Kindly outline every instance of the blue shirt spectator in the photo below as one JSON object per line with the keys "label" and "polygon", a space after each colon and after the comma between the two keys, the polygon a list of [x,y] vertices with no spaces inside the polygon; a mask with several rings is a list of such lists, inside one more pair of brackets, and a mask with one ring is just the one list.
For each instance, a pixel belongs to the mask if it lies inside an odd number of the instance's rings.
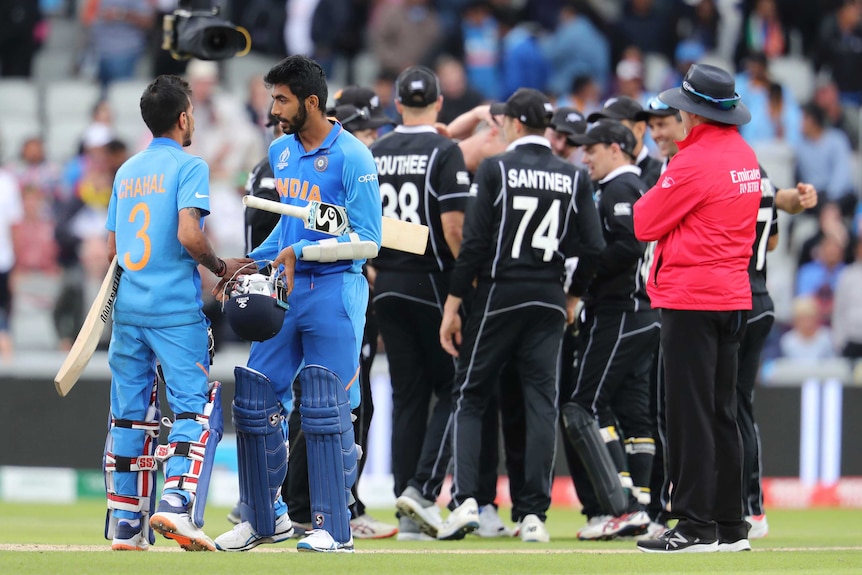
{"label": "blue shirt spectator", "polygon": [[847,136],[839,129],[825,126],[825,112],[815,104],[810,103],[803,106],[802,137],[796,147],[798,180],[813,184],[823,196],[824,200],[838,203],[845,215],[852,215],[856,202],[855,193],[850,168],[852,150]]}
{"label": "blue shirt spectator", "polygon": [[502,89],[499,100],[504,101],[520,88],[532,88],[543,92],[547,90],[550,74],[549,67],[540,48],[537,38],[530,24],[522,24],[508,31],[503,38],[503,48],[501,56],[502,84]]}
{"label": "blue shirt spectator", "polygon": [[492,16],[489,5],[477,2],[465,10],[462,26],[462,30],[464,45],[464,61],[469,84],[481,93],[484,98],[491,100],[497,99],[500,93],[499,62],[500,41],[497,21]]}
{"label": "blue shirt spectator", "polygon": [[554,33],[545,39],[542,45],[542,50],[551,68],[550,89],[554,94],[567,94],[575,77],[583,75],[592,77],[597,81],[603,93],[607,90],[610,71],[610,51],[608,41],[587,17],[577,12],[573,5],[567,4],[560,10],[559,25]]}

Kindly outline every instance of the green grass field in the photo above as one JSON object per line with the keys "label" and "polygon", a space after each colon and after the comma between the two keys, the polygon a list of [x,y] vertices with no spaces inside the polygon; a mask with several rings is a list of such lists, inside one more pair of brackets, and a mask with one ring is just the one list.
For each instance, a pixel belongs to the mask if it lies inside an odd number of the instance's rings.
{"label": "green grass field", "polygon": [[[769,513],[770,537],[753,542],[754,552],[729,554],[650,555],[637,552],[633,541],[599,542],[578,542],[575,534],[584,521],[574,509],[552,508],[547,524],[553,540],[548,544],[523,544],[519,539],[489,540],[471,536],[460,542],[398,542],[394,540],[358,541],[356,555],[323,555],[295,553],[295,540],[245,553],[181,553],[174,543],[160,538],[149,554],[111,553],[109,543],[102,538],[104,507],[100,501],[87,501],[73,505],[61,506],[0,503],[0,575],[108,574],[199,573],[207,575],[242,575],[289,570],[293,572],[408,575],[413,573],[454,574],[516,574],[571,573],[640,575],[645,574],[725,573],[734,574],[802,573],[821,574],[862,573],[862,512],[855,510],[815,510],[773,511]],[[224,518],[228,509],[212,508],[207,511],[206,531],[214,537],[231,527]],[[381,518],[391,516],[392,510],[378,510],[372,513]]]}

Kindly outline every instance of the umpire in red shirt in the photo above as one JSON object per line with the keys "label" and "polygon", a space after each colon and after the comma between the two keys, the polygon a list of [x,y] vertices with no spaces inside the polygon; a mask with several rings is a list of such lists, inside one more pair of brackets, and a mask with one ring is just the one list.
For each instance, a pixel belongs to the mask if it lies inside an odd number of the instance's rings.
{"label": "umpire in red shirt", "polygon": [[749,122],[751,115],[735,91],[734,78],[720,67],[695,64],[688,70],[681,87],[660,93],[660,100],[681,112],[686,136],[679,144],[679,152],[659,180],[634,206],[634,229],[639,241],[658,241],[647,288],[653,307],[661,310],[661,341],[665,373],[669,480],[672,484],[671,516],[679,519],[677,526],[657,539],[639,541],[639,550],[650,552],[742,551],[750,549],[741,501],[742,451],[737,422],[737,353],[752,301],[748,272],[760,199],[760,172],[755,154],[741,137],[736,126]]}

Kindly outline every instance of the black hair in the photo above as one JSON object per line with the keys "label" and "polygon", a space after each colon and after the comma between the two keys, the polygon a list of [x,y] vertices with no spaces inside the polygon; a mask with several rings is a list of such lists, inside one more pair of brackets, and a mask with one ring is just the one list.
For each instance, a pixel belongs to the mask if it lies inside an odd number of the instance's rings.
{"label": "black hair", "polygon": [[826,115],[824,109],[812,101],[802,106],[802,110],[803,114],[809,116],[817,126],[822,127],[826,125]]}
{"label": "black hair", "polygon": [[285,58],[270,69],[264,77],[264,83],[269,88],[278,85],[287,86],[290,90],[299,100],[303,101],[312,95],[318,96],[320,113],[324,113],[328,96],[328,88],[325,74],[321,66],[315,61],[303,55],[293,55]]}
{"label": "black hair", "polygon": [[570,89],[570,93],[578,93],[590,84],[594,83],[594,79],[590,75],[582,74],[583,75],[578,75],[573,78]]}
{"label": "black hair", "polygon": [[188,83],[180,77],[175,75],[160,75],[146,88],[140,100],[140,106],[142,118],[154,137],[159,137],[170,131],[176,124],[180,115],[188,110],[190,106],[191,90]]}

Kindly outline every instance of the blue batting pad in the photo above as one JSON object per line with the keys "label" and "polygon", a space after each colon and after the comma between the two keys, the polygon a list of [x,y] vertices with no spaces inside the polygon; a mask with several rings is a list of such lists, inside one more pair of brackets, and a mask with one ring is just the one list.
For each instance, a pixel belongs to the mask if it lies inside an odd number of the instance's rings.
{"label": "blue batting pad", "polygon": [[287,455],[281,423],[282,410],[269,379],[261,373],[238,365],[234,370],[236,385],[233,407],[233,423],[236,428],[239,472],[241,520],[250,522],[257,534],[263,537],[273,535],[275,531],[275,502],[287,472]]}
{"label": "blue batting pad", "polygon": [[349,510],[350,490],[357,478],[357,455],[349,399],[341,381],[335,373],[319,365],[309,365],[300,372],[301,396],[300,411],[303,431],[306,437],[308,459],[311,514],[313,527],[324,529],[330,533],[337,542],[344,543],[351,539]]}

